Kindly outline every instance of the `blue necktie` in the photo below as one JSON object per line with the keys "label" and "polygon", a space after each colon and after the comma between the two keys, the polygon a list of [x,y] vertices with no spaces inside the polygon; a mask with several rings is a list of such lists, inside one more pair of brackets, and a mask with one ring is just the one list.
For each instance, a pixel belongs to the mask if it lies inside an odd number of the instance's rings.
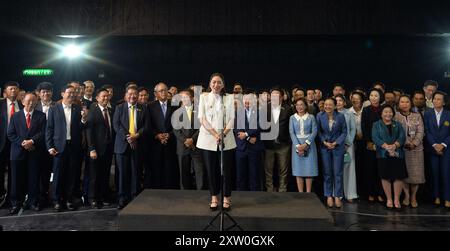
{"label": "blue necktie", "polygon": [[166,103],[162,103],[162,106],[163,116],[166,117],[166,113],[167,109],[166,107]]}

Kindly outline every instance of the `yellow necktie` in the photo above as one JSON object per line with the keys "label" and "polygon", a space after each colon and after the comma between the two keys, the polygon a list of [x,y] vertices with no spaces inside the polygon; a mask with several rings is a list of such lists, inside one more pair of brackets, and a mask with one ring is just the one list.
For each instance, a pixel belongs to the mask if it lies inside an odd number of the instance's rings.
{"label": "yellow necktie", "polygon": [[129,131],[130,135],[135,135],[136,131],[135,133],[135,127],[134,110],[134,106],[130,106],[130,111],[131,109],[129,119]]}
{"label": "yellow necktie", "polygon": [[192,108],[188,107],[190,108],[187,108],[187,112],[189,121],[192,121]]}

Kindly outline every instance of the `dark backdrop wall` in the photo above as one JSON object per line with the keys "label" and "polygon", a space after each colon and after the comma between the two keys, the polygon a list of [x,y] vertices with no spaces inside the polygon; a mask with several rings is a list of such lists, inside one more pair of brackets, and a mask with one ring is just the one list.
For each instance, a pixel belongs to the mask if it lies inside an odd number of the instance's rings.
{"label": "dark backdrop wall", "polygon": [[4,0],[0,12],[0,30],[38,34],[74,34],[97,35],[107,34],[122,35],[253,35],[342,34],[398,34],[443,33],[450,32],[448,17],[450,13],[450,2],[446,0],[413,1],[409,0],[259,0],[33,0],[16,0],[12,1]]}
{"label": "dark backdrop wall", "polygon": [[[348,88],[359,86],[367,87],[376,80],[383,81],[391,87],[403,88],[408,91],[419,89],[425,80],[434,79],[440,82],[443,89],[449,91],[449,79],[444,78],[444,73],[450,69],[450,42],[447,37],[411,36],[345,36],[156,36],[110,37],[100,40],[95,37],[76,39],[79,44],[91,43],[86,52],[96,58],[96,61],[82,59],[70,61],[64,58],[59,60],[49,61],[58,50],[35,40],[21,37],[0,37],[0,65],[2,82],[9,80],[18,80],[28,89],[34,88],[40,81],[49,80],[60,86],[70,80],[93,80],[98,84],[111,83],[121,90],[126,82],[132,80],[150,88],[160,81],[186,88],[191,83],[207,83],[210,74],[214,72],[223,72],[227,83],[240,82],[246,87],[260,89],[278,85],[288,88],[296,83],[305,87],[318,87],[328,91],[332,84],[338,82],[344,83]],[[55,75],[49,78],[37,77],[33,78],[21,76],[23,68],[48,67],[54,69]],[[59,44],[67,44],[69,40],[53,37],[48,37],[44,39]]]}

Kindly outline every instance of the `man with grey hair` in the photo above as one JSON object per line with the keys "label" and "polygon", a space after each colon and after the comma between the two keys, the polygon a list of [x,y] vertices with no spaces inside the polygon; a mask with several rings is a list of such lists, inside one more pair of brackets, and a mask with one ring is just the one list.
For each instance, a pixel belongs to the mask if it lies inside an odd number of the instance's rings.
{"label": "man with grey hair", "polygon": [[89,109],[92,104],[95,100],[93,99],[93,95],[95,91],[95,85],[93,81],[89,80],[86,81],[82,83],[85,85],[85,90],[83,100],[83,104],[85,104],[88,109]]}
{"label": "man with grey hair", "polygon": [[[153,158],[151,172],[146,172],[145,182],[146,187],[150,186],[151,188],[162,189],[175,189],[179,187],[178,174],[179,173],[176,167],[176,143],[171,122],[171,118],[173,113],[177,107],[173,107],[168,101],[168,88],[166,84],[161,82],[156,85],[154,89],[154,93],[156,100],[148,105],[148,113],[150,120],[149,133],[151,149]],[[147,174],[151,173],[151,177]]]}

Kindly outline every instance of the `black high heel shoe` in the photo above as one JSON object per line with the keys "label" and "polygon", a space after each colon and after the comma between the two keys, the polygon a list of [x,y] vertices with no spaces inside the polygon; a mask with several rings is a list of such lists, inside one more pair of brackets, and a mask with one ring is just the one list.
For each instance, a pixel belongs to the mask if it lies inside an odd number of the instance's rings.
{"label": "black high heel shoe", "polygon": [[218,208],[218,202],[214,201],[210,201],[212,202],[209,204],[211,212],[212,211],[216,211]]}
{"label": "black high heel shoe", "polygon": [[230,211],[231,209],[231,203],[226,201],[224,201],[222,206],[223,206],[224,211]]}

